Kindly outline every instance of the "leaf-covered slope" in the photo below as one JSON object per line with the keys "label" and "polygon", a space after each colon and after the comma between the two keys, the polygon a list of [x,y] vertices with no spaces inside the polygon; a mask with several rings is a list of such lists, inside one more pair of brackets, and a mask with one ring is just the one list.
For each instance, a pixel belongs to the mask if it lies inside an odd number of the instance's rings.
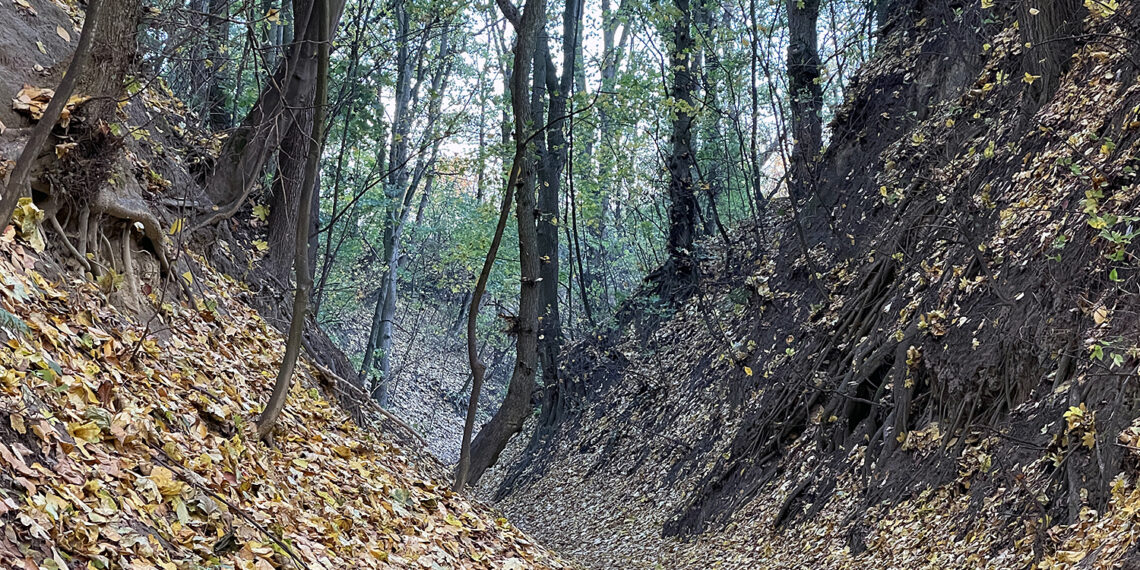
{"label": "leaf-covered slope", "polygon": [[[1140,361],[1136,224],[1140,143],[1140,7],[1134,1],[1090,2],[1080,10],[1079,25],[1033,45],[1024,29],[1061,2],[1027,11],[1013,1],[976,4],[898,2],[873,61],[862,71],[833,123],[831,144],[819,164],[821,205],[808,220],[807,240],[822,242],[805,252],[786,217],[773,227],[741,229],[730,246],[706,244],[699,293],[676,310],[633,306],[629,327],[572,348],[565,371],[588,389],[573,418],[541,446],[538,460],[520,454],[525,441],[516,442],[508,465],[483,481],[519,525],[594,567],[739,568],[910,568],[1135,567],[1140,561],[1134,528],[1139,510],[1137,437],[1140,396],[1135,379]],[[1033,66],[1054,55],[1065,64],[1046,75]]]}
{"label": "leaf-covered slope", "polygon": [[164,301],[163,291],[155,290],[151,298],[164,306],[161,316],[144,323],[133,322],[116,311],[93,284],[83,281],[53,282],[53,261],[38,258],[9,233],[0,240],[0,325],[6,338],[0,353],[0,408],[5,411],[0,437],[0,565],[5,568],[275,568],[561,568],[565,566],[494,513],[451,492],[437,478],[443,470],[414,460],[373,430],[363,429],[323,397],[311,369],[303,364],[276,433],[276,449],[255,441],[252,423],[270,389],[284,347],[281,336],[242,301],[249,294],[231,280],[204,267],[197,310]]}

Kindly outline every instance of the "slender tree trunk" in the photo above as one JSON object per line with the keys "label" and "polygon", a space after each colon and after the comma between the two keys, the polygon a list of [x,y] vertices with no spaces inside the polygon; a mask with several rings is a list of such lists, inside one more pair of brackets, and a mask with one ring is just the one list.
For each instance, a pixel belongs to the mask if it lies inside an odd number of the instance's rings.
{"label": "slender tree trunk", "polygon": [[750,180],[756,213],[760,218],[761,228],[764,222],[763,217],[767,210],[767,202],[764,198],[761,186],[761,171],[762,165],[758,150],[759,106],[759,98],[757,81],[759,58],[758,50],[759,40],[759,23],[757,19],[756,0],[750,0],[749,5],[750,16],[749,20],[750,50],[750,80],[749,87],[751,116],[749,152],[751,171]]}
{"label": "slender tree trunk", "polygon": [[319,167],[328,90],[329,48],[332,27],[330,15],[330,0],[316,0],[315,17],[317,31],[314,37],[317,47],[317,66],[313,118],[301,197],[297,203],[298,211],[295,235],[296,254],[294,262],[297,286],[294,296],[292,316],[284,357],[270,398],[257,422],[258,438],[267,439],[272,432],[275,421],[284,407],[285,401],[292,384],[292,376],[302,343],[312,279],[308,266],[308,254],[309,240],[304,229],[309,227],[310,207]]}
{"label": "slender tree trunk", "polygon": [[537,231],[538,249],[541,262],[539,290],[540,302],[540,317],[539,358],[542,369],[544,396],[541,420],[544,425],[555,425],[562,415],[558,412],[572,395],[564,388],[559,372],[559,359],[563,337],[562,325],[558,307],[560,274],[558,233],[559,215],[558,203],[561,192],[561,182],[568,156],[565,128],[567,121],[563,118],[567,113],[567,102],[573,88],[576,63],[578,30],[583,0],[566,0],[563,18],[562,70],[558,78],[553,75],[553,63],[546,48],[547,75],[546,80],[550,103],[550,126],[547,132],[548,150],[539,172],[538,199],[539,216]]}
{"label": "slender tree trunk", "polygon": [[[390,369],[389,362],[392,328],[395,308],[399,255],[399,240],[402,235],[404,204],[408,189],[408,170],[406,164],[408,155],[410,123],[410,109],[413,97],[412,80],[416,63],[410,55],[409,19],[406,0],[397,0],[393,9],[396,21],[397,45],[395,99],[392,142],[390,148],[389,162],[394,170],[389,177],[386,194],[389,201],[383,237],[383,245],[385,268],[369,341],[367,345],[362,368],[362,380],[373,386],[372,394],[384,406],[387,402],[387,374]],[[377,358],[380,364],[380,374],[378,379],[367,381]],[[419,53],[422,61],[423,49]]]}
{"label": "slender tree trunk", "polygon": [[78,45],[70,63],[48,106],[19,155],[0,202],[0,226],[6,225],[21,198],[28,195],[28,176],[35,161],[44,147],[50,135],[75,87],[78,78],[83,75],[85,66],[91,54],[91,48],[98,26],[104,0],[92,0],[88,5],[83,27]]}
{"label": "slender tree trunk", "polygon": [[[400,243],[413,207],[415,195],[427,171],[434,167],[439,145],[435,130],[435,126],[441,114],[446,77],[450,70],[450,29],[440,37],[437,68],[432,75],[428,119],[420,147],[430,140],[433,150],[426,160],[421,155],[414,170],[401,165],[390,179],[389,198],[392,202],[384,238],[384,248],[386,267],[369,342],[362,373],[367,375],[373,362],[378,363],[379,377],[373,392],[382,407],[387,406],[389,395],[393,330],[397,306],[398,272],[401,262]],[[418,97],[419,84],[425,71],[424,60],[426,46],[422,41],[414,65],[407,53],[398,54],[397,100],[391,161],[394,166],[408,162],[408,138],[411,120],[411,110]],[[413,68],[420,68],[415,88],[411,87],[410,75]],[[407,28],[406,7],[404,12],[402,28]],[[409,182],[409,171],[414,171]],[[401,21],[399,9],[396,17]]]}
{"label": "slender tree trunk", "polygon": [[[400,168],[401,175],[397,177],[397,184],[405,187],[399,209],[399,217],[395,222],[391,245],[385,242],[385,248],[388,255],[383,308],[381,318],[377,349],[379,361],[380,381],[376,399],[382,407],[387,407],[389,398],[389,390],[392,384],[391,371],[391,361],[393,338],[393,327],[396,315],[399,276],[398,271],[401,261],[400,246],[414,202],[414,197],[427,171],[433,168],[437,150],[433,150],[428,159],[419,158],[410,183],[407,168]],[[441,36],[436,70],[432,77],[428,121],[421,146],[436,135],[434,127],[441,113],[445,79],[450,67],[447,63],[450,51],[448,30]],[[403,147],[400,160],[407,161],[407,125],[405,125]],[[417,64],[422,69],[425,47],[421,45]],[[409,124],[411,112],[409,108],[404,109]],[[439,149],[438,139],[432,143],[433,149]],[[400,143],[394,143],[394,149]]]}
{"label": "slender tree trunk", "polygon": [[223,130],[229,127],[232,120],[228,113],[222,81],[229,72],[229,65],[223,60],[227,57],[222,52],[222,46],[226,43],[229,33],[229,24],[228,20],[230,0],[210,0],[208,23],[207,27],[209,54],[212,65],[209,69],[206,86],[205,107],[205,114],[208,118],[208,125],[215,130]]}
{"label": "slender tree trunk", "polygon": [[499,7],[516,28],[513,69],[510,85],[516,148],[505,197],[510,198],[512,188],[516,189],[516,211],[519,239],[521,280],[515,365],[504,401],[492,419],[480,431],[477,437],[471,441],[479,395],[486,369],[478,357],[475,335],[478,309],[506,222],[506,200],[492,244],[477,283],[468,317],[468,354],[473,373],[472,394],[469,404],[454,487],[458,490],[466,484],[474,484],[487,468],[493,465],[511,437],[521,429],[523,421],[529,412],[537,361],[538,280],[539,262],[536,250],[537,232],[535,222],[534,173],[532,160],[528,155],[527,123],[531,116],[527,89],[537,45],[537,33],[545,21],[545,0],[527,0],[521,16],[508,0],[499,0]]}
{"label": "slender tree trunk", "polygon": [[[718,92],[715,74],[719,67],[719,59],[713,39],[715,34],[717,23],[717,17],[704,2],[698,2],[694,14],[694,24],[699,33],[698,57],[695,58],[693,72],[700,72],[700,84],[704,94],[703,104],[713,111],[703,117],[699,134],[699,148],[710,154],[714,152],[718,142],[722,138],[721,121],[722,114],[719,107]],[[700,185],[701,193],[706,199],[706,207],[702,216],[704,236],[713,236],[722,225],[717,204],[717,199],[723,189],[723,162],[709,159]]]}
{"label": "slender tree trunk", "polygon": [[[587,165],[596,159],[597,164],[596,187],[594,199],[598,207],[597,217],[592,223],[586,225],[586,263],[581,269],[580,280],[584,282],[585,289],[596,296],[590,303],[612,308],[606,277],[610,270],[612,262],[607,246],[611,230],[615,227],[612,221],[614,166],[618,158],[604,145],[596,154],[594,132],[587,132],[583,147],[583,156]],[[618,136],[616,125],[611,113],[613,94],[617,87],[617,70],[622,61],[629,38],[630,24],[622,24],[622,15],[630,11],[629,0],[622,0],[616,11],[611,10],[609,0],[604,0],[602,4],[603,46],[600,89],[603,94],[598,107],[598,118],[597,141],[609,144]],[[576,81],[584,83],[584,77],[580,73]],[[622,31],[618,35],[619,24]]]}

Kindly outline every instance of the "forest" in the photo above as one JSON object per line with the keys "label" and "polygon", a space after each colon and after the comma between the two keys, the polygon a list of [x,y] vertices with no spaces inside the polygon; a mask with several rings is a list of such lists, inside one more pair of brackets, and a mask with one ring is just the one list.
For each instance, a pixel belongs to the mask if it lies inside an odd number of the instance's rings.
{"label": "forest", "polygon": [[1140,568],[1140,271],[1140,3],[1133,0],[199,0],[3,0],[0,11],[0,411],[0,567],[24,569],[375,568]]}

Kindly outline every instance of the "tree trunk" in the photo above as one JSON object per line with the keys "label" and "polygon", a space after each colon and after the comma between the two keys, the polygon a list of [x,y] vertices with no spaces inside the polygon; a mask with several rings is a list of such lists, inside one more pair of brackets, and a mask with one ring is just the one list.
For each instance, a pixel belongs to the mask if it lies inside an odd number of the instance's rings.
{"label": "tree trunk", "polygon": [[1037,3],[1021,2],[1017,4],[1018,29],[1025,47],[1022,57],[1022,66],[1025,72],[1037,78],[1026,87],[1027,103],[1022,109],[1023,121],[1027,121],[1053,94],[1060,84],[1060,78],[1067,69],[1076,43],[1075,35],[1088,12],[1080,0],[1051,0]]}
{"label": "tree trunk", "polygon": [[821,78],[821,63],[818,52],[817,25],[820,0],[787,0],[789,40],[787,61],[791,118],[791,132],[793,147],[790,159],[788,183],[789,192],[793,200],[801,201],[815,193],[815,164],[821,150],[822,140],[821,116],[823,103]]}
{"label": "tree trunk", "polygon": [[670,175],[669,190],[669,232],[666,247],[669,257],[664,277],[684,286],[693,283],[696,277],[693,249],[698,214],[693,184],[693,169],[695,165],[692,143],[692,128],[694,115],[696,111],[694,92],[696,87],[692,75],[691,62],[694,43],[691,31],[691,9],[689,0],[673,0],[679,15],[673,25],[672,44],[669,54],[670,67],[673,71],[673,82],[670,97],[674,104],[671,137],[672,146],[667,166]]}
{"label": "tree trunk", "polygon": [[533,161],[528,155],[527,123],[531,116],[527,87],[536,50],[538,32],[545,21],[545,0],[527,0],[521,17],[508,0],[499,0],[499,7],[516,28],[513,71],[510,86],[515,132],[516,151],[508,184],[516,187],[516,211],[519,241],[521,278],[516,353],[516,362],[504,401],[494,416],[480,431],[477,437],[469,444],[485,369],[477,356],[474,336],[478,308],[505,220],[501,215],[496,237],[476,287],[468,319],[468,351],[473,373],[472,395],[468,408],[455,487],[476,483],[486,469],[494,464],[511,437],[520,430],[530,410],[537,360],[538,291],[539,263],[536,249],[537,233],[535,222],[535,186]]}
{"label": "tree trunk", "polygon": [[301,196],[297,203],[298,212],[295,235],[296,256],[294,261],[297,285],[294,297],[290,328],[283,360],[273,391],[264,411],[257,420],[258,438],[266,439],[270,436],[276,419],[284,407],[285,401],[292,384],[292,376],[302,343],[312,279],[308,266],[308,251],[309,241],[304,228],[308,228],[313,189],[316,185],[323,137],[322,131],[325,119],[329,66],[329,47],[332,27],[330,15],[330,0],[317,0],[314,17],[318,29],[314,37],[317,47],[317,67],[313,117]]}
{"label": "tree trunk", "polygon": [[[593,224],[587,224],[586,231],[591,240],[586,240],[586,264],[580,267],[579,278],[583,290],[584,310],[593,322],[591,305],[595,300],[586,299],[587,294],[606,289],[604,276],[608,273],[610,261],[606,246],[609,225],[611,188],[614,157],[608,152],[599,152],[597,157],[597,186],[595,199],[598,206],[598,212]],[[616,12],[610,9],[610,0],[603,0],[601,5],[602,11],[603,53],[601,71],[601,93],[614,93],[617,80],[616,75],[629,35],[629,24],[623,25],[620,38],[617,33],[622,14],[628,12],[628,0],[622,0]],[[602,99],[598,107],[598,141],[611,141],[615,136],[615,125],[610,110],[612,104],[609,99]],[[588,131],[584,147],[586,165],[595,158],[593,133]],[[603,294],[601,298],[606,307],[611,306],[609,297]]]}
{"label": "tree trunk", "polygon": [[74,90],[78,78],[83,74],[87,61],[90,57],[93,40],[97,30],[104,0],[92,0],[88,6],[79,43],[64,76],[56,90],[46,110],[27,141],[16,162],[0,202],[0,227],[6,226],[20,199],[28,194],[28,177],[32,167],[43,148]]}
{"label": "tree trunk", "polygon": [[113,121],[125,91],[126,76],[134,67],[138,54],[138,26],[141,13],[141,0],[122,0],[107,3],[100,12],[98,27],[99,31],[94,40],[91,57],[98,65],[98,72],[87,74],[80,78],[79,92],[93,97],[84,110],[87,116],[96,120]]}
{"label": "tree trunk", "polygon": [[559,370],[559,357],[563,341],[558,291],[560,275],[558,233],[559,217],[558,201],[561,193],[561,182],[568,155],[564,116],[567,112],[567,101],[573,89],[576,64],[578,30],[583,0],[566,0],[563,21],[562,67],[560,76],[556,80],[548,47],[546,51],[547,75],[546,80],[550,103],[550,126],[547,132],[548,150],[539,172],[537,244],[541,263],[539,288],[540,314],[539,360],[541,365],[544,391],[540,424],[553,427],[561,418],[560,411],[572,396],[568,387],[563,386]]}
{"label": "tree trunk", "polygon": [[[313,88],[317,67],[315,58],[302,56],[311,53],[318,27],[311,17],[314,0],[294,0],[292,35],[297,41],[288,46],[285,57],[280,59],[272,76],[267,79],[258,99],[242,122],[225,142],[206,185],[206,193],[213,203],[223,209],[235,206],[245,199],[253,185],[259,180],[271,153],[278,148],[293,119],[293,113],[288,111],[301,107],[302,95]],[[336,28],[345,0],[330,0],[331,20],[330,35]]]}
{"label": "tree trunk", "polygon": [[407,204],[411,200],[414,189],[408,186],[409,171],[407,167],[412,101],[412,78],[415,67],[422,64],[424,50],[422,45],[418,55],[419,62],[413,62],[408,50],[409,34],[409,20],[406,0],[396,0],[394,11],[396,16],[398,41],[396,95],[392,142],[389,162],[395,170],[389,180],[388,197],[391,201],[384,236],[385,270],[378,308],[379,320],[377,328],[378,335],[370,351],[379,361],[379,376],[374,394],[381,407],[387,407],[392,339],[392,328],[396,309],[399,261],[399,247],[408,211]]}
{"label": "tree trunk", "polygon": [[295,234],[297,227],[298,202],[301,196],[306,164],[303,158],[308,150],[313,117],[311,106],[313,93],[308,93],[301,102],[301,107],[291,111],[294,116],[277,152],[276,174],[273,179],[267,224],[269,249],[262,265],[263,270],[284,286],[288,286],[295,250]]}
{"label": "tree trunk", "polygon": [[[428,159],[419,158],[415,169],[407,168],[409,148],[408,142],[412,110],[418,97],[419,84],[425,71],[426,36],[424,36],[413,62],[403,43],[400,47],[397,55],[398,74],[396,88],[396,107],[392,148],[390,162],[396,170],[389,182],[390,211],[384,236],[384,248],[386,267],[370,340],[362,373],[367,374],[374,359],[378,359],[379,377],[374,393],[381,406],[387,406],[391,381],[392,332],[397,308],[398,271],[401,262],[400,245],[414,202],[414,197],[428,170],[434,167],[438,150],[431,151]],[[450,69],[450,30],[446,30],[440,38],[437,68],[432,75],[428,119],[420,146],[435,138],[435,126],[441,114],[445,82]],[[408,26],[406,9],[402,1],[397,7],[398,30],[404,30],[400,35],[406,37]],[[411,86],[412,69],[418,69],[416,87]],[[439,140],[431,143],[434,150],[439,148]]]}
{"label": "tree trunk", "polygon": [[225,97],[226,93],[222,85],[223,76],[229,72],[228,66],[224,61],[222,46],[226,43],[229,33],[229,0],[210,0],[207,30],[208,38],[209,56],[212,64],[209,69],[206,86],[204,115],[208,118],[208,125],[215,130],[224,130],[230,126],[231,118],[228,112]]}

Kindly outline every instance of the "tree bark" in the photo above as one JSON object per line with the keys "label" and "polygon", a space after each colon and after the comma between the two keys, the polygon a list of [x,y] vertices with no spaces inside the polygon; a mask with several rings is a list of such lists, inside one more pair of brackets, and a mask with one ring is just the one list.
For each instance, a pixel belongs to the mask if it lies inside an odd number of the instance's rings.
{"label": "tree bark", "polygon": [[698,214],[693,182],[693,171],[695,160],[692,144],[692,128],[694,116],[696,112],[694,92],[696,87],[692,74],[691,63],[694,45],[691,29],[692,12],[689,0],[673,0],[678,13],[672,29],[672,45],[669,51],[669,62],[673,75],[670,98],[674,104],[671,137],[671,152],[666,164],[670,175],[669,190],[669,232],[666,247],[669,257],[665,273],[666,279],[673,279],[676,284],[686,285],[694,282],[696,275],[693,248]]}
{"label": "tree bark", "polygon": [[297,215],[295,237],[296,254],[294,262],[297,286],[294,297],[290,328],[282,364],[271,395],[264,411],[257,420],[257,436],[263,440],[269,437],[277,418],[284,407],[285,401],[292,384],[292,376],[302,344],[312,278],[308,268],[308,254],[309,240],[305,228],[309,228],[310,207],[319,167],[325,117],[329,68],[329,47],[332,27],[330,15],[330,0],[316,0],[314,19],[317,25],[317,31],[314,37],[317,47],[317,66],[313,118],[301,195],[297,205],[299,211]]}
{"label": "tree bark", "polygon": [[100,12],[98,27],[99,31],[94,39],[91,58],[98,63],[99,72],[84,75],[80,78],[79,91],[93,98],[85,106],[84,112],[88,117],[109,122],[113,121],[125,91],[126,76],[134,67],[138,54],[138,26],[141,13],[141,0],[124,0],[106,3]]}
{"label": "tree bark", "polygon": [[312,130],[313,115],[311,106],[314,93],[310,92],[304,96],[299,108],[288,112],[295,114],[277,150],[276,174],[273,178],[267,223],[268,231],[267,241],[269,248],[262,269],[280,284],[287,286],[294,259],[298,209],[306,167],[305,156],[310,145],[309,137]]}
{"label": "tree bark", "polygon": [[222,85],[223,76],[229,72],[228,66],[223,60],[222,46],[226,43],[229,33],[229,8],[230,0],[210,0],[207,27],[209,54],[212,65],[209,69],[206,86],[204,113],[211,128],[216,131],[224,130],[229,127],[232,120],[227,109],[225,98],[226,93]]}
{"label": "tree bark", "polygon": [[[297,41],[287,48],[285,57],[278,61],[276,70],[266,82],[258,99],[242,122],[226,140],[206,184],[206,194],[214,204],[224,209],[236,205],[247,196],[252,186],[260,179],[270,155],[279,146],[293,119],[292,109],[300,108],[303,94],[312,89],[315,78],[317,65],[314,57],[302,57],[304,53],[311,53],[311,44],[319,32],[312,16],[314,0],[296,0],[293,4],[293,36]],[[339,20],[346,0],[330,0],[330,38]]]}
{"label": "tree bark", "polygon": [[535,223],[534,172],[532,159],[528,155],[527,122],[532,117],[527,89],[537,45],[537,33],[545,21],[545,0],[527,0],[521,16],[509,0],[498,0],[499,7],[516,28],[513,68],[510,87],[516,146],[506,196],[515,188],[516,210],[519,239],[521,280],[516,355],[516,362],[504,401],[492,419],[480,431],[477,437],[471,441],[477,407],[485,369],[478,356],[475,335],[478,309],[506,222],[506,201],[492,245],[477,283],[468,317],[468,354],[473,373],[472,392],[468,408],[455,484],[456,489],[477,482],[485,470],[493,465],[511,437],[520,430],[530,407],[537,360],[538,281],[539,265],[536,249],[537,232]]}
{"label": "tree bark", "polygon": [[1022,109],[1023,121],[1027,121],[1053,94],[1059,85],[1061,76],[1068,67],[1076,41],[1075,35],[1088,12],[1080,0],[1052,0],[1038,3],[1021,2],[1017,4],[1018,29],[1025,47],[1022,57],[1022,66],[1025,72],[1037,78],[1026,87],[1027,104]]}
{"label": "tree bark", "polygon": [[821,116],[823,103],[822,86],[819,81],[821,76],[821,63],[818,52],[817,25],[820,0],[787,0],[789,40],[787,61],[793,149],[790,158],[788,185],[791,198],[799,202],[815,193],[815,164],[821,150],[822,140],[822,129]]}
{"label": "tree bark", "polygon": [[560,276],[558,228],[560,224],[558,202],[561,192],[561,182],[568,156],[567,142],[565,130],[568,98],[573,91],[576,63],[578,30],[583,0],[566,0],[563,18],[562,69],[559,77],[555,77],[548,47],[544,50],[547,68],[546,84],[549,97],[550,126],[547,132],[547,152],[539,171],[537,244],[541,263],[539,288],[540,314],[539,360],[541,365],[544,391],[540,425],[554,426],[561,418],[561,410],[572,395],[559,374],[559,358],[563,340],[558,291]]}

